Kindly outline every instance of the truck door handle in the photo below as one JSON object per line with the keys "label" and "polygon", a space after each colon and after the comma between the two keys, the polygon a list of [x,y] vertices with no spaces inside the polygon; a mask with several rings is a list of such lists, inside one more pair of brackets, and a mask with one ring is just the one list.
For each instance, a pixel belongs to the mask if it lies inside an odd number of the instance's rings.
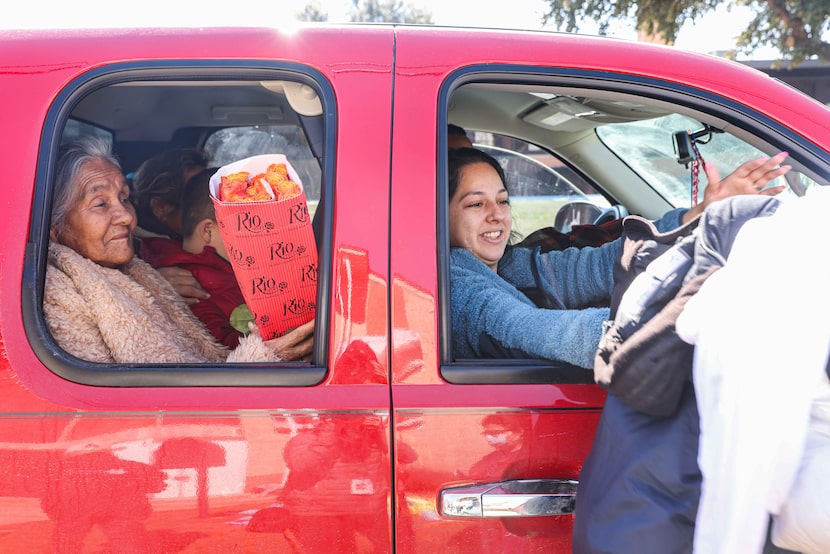
{"label": "truck door handle", "polygon": [[439,499],[441,516],[453,517],[498,518],[505,517],[530,517],[574,514],[578,481],[561,479],[520,479],[489,483],[447,488],[440,492]]}

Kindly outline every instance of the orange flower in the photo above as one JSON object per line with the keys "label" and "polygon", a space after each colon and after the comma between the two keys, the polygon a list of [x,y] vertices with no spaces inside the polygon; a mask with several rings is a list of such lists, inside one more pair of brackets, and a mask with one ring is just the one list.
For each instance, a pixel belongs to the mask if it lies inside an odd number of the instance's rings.
{"label": "orange flower", "polygon": [[219,191],[219,200],[227,202],[270,201],[272,197],[264,183],[267,182],[274,194],[273,198],[280,200],[286,200],[299,195],[301,191],[298,184],[290,180],[286,163],[270,164],[265,173],[258,174],[249,180],[249,172],[240,172],[222,176]]}
{"label": "orange flower", "polygon": [[286,200],[299,195],[301,191],[298,184],[290,180],[287,168],[284,163],[278,163],[268,166],[265,178],[271,186],[277,199],[280,200]]}

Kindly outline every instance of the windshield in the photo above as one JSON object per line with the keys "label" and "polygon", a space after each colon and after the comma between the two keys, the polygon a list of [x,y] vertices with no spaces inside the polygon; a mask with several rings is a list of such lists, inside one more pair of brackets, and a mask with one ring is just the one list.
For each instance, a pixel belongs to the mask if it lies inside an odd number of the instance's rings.
{"label": "windshield", "polygon": [[[596,130],[601,141],[675,207],[690,207],[692,203],[692,166],[679,163],[675,150],[673,136],[675,132],[704,130],[704,124],[679,114],[672,114],[666,116],[633,122],[606,125]],[[721,176],[726,176],[745,161],[766,156],[764,152],[727,133],[713,132],[700,137],[696,142],[701,156],[706,163],[714,163]],[[701,167],[698,199],[702,199],[707,180]],[[775,182],[771,184],[784,184]]]}

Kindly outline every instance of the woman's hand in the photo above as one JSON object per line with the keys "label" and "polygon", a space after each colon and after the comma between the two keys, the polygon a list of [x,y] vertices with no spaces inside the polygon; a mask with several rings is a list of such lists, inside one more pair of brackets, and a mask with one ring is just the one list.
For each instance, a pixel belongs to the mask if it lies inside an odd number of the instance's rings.
{"label": "woman's hand", "polygon": [[159,273],[169,282],[180,296],[182,296],[188,305],[195,304],[201,300],[210,298],[210,294],[205,291],[189,270],[176,266],[158,268]]}
{"label": "woman's hand", "polygon": [[788,152],[782,152],[770,158],[762,158],[746,162],[722,180],[718,171],[713,164],[707,164],[703,167],[708,180],[708,184],[704,192],[704,198],[702,202],[688,211],[684,216],[684,222],[689,221],[701,213],[710,203],[740,194],[760,194],[772,196],[781,193],[786,187],[782,186],[764,188],[772,180],[787,173],[792,166],[780,165],[788,156]]}
{"label": "woman's hand", "polygon": [[[265,344],[272,348],[279,357],[286,361],[311,361],[311,356],[313,345],[313,334],[315,321],[312,320],[293,329],[284,335],[280,337],[266,341]],[[259,331],[253,323],[250,323],[251,332],[258,335]]]}

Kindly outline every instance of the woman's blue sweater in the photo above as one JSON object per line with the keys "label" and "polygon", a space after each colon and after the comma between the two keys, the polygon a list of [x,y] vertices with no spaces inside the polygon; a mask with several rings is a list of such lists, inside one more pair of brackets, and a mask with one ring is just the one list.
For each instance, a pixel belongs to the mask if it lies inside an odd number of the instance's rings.
{"label": "woman's blue sweater", "polygon": [[[596,351],[602,332],[602,323],[609,318],[609,308],[579,308],[583,306],[609,301],[613,285],[613,267],[622,243],[619,239],[596,248],[571,248],[543,253],[537,248],[510,247],[500,261],[497,274],[464,248],[453,248],[450,255],[452,330],[453,354],[455,358],[535,358],[561,361],[581,367],[592,368]],[[685,209],[676,209],[669,212],[654,224],[663,233],[679,226]],[[543,293],[551,309],[539,308],[518,289],[537,288]]]}

